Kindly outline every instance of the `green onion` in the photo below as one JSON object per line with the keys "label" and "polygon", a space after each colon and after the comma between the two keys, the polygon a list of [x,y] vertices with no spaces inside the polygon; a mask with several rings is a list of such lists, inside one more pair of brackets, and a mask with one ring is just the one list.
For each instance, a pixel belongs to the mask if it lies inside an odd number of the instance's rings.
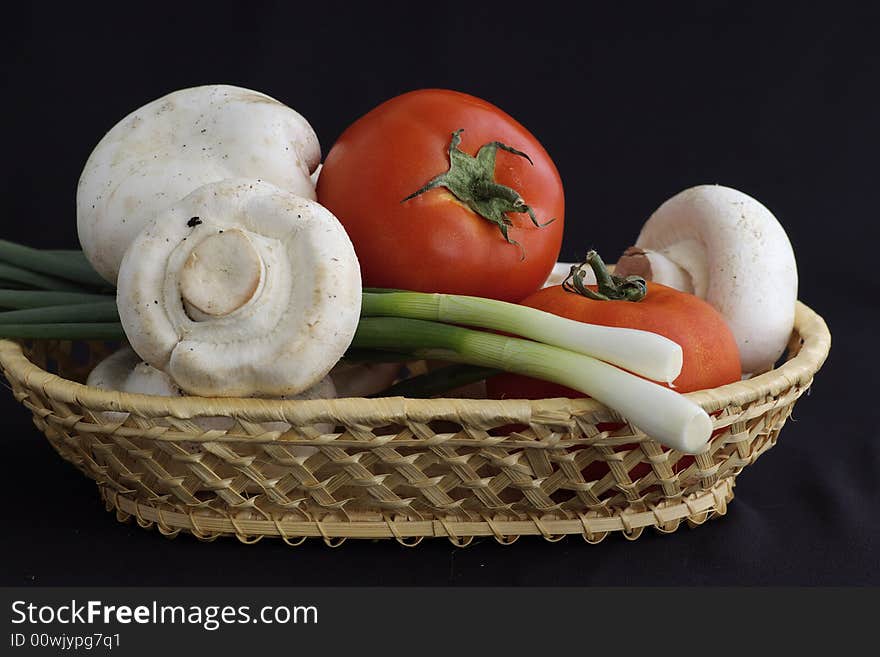
{"label": "green onion", "polygon": [[87,262],[87,260],[82,250],[78,249],[42,249],[43,252],[49,254],[56,256],[67,257],[73,258]]}
{"label": "green onion", "polygon": [[482,298],[455,295],[408,292],[364,292],[362,299],[362,316],[386,316],[443,322],[478,327],[513,334],[594,357],[656,381],[671,383],[680,375],[683,358],[681,347],[669,338],[650,332],[634,329],[602,326],[575,321],[529,307]]}
{"label": "green onion", "polygon": [[25,324],[0,324],[0,338],[43,339],[74,340],[120,340],[126,338],[121,325],[117,322],[107,322],[105,323],[77,323]]}
{"label": "green onion", "polygon": [[115,299],[113,295],[80,292],[17,290],[0,290],[0,307],[11,308],[34,308],[48,306],[58,306],[100,302],[104,302]]}
{"label": "green onion", "polygon": [[111,300],[102,302],[29,308],[25,309],[0,312],[0,324],[40,324],[73,323],[84,322],[88,323],[103,322],[119,322],[116,302]]}
{"label": "green onion", "polygon": [[370,397],[382,397],[401,396],[411,398],[426,398],[438,395],[466,385],[478,382],[498,373],[498,369],[462,364],[456,364],[446,366],[403,380]]}
{"label": "green onion", "polygon": [[0,279],[23,285],[32,288],[59,291],[85,291],[83,287],[76,283],[66,280],[48,276],[12,265],[6,263],[0,262]]}
{"label": "green onion", "polygon": [[[68,267],[70,267],[96,273],[91,264],[81,250],[42,250],[43,253],[51,255],[57,259],[63,259]],[[105,281],[99,274],[100,282],[96,279],[95,285],[101,287],[112,288],[112,283]]]}
{"label": "green onion", "polygon": [[352,344],[360,348],[406,350],[424,359],[440,359],[502,370],[541,379],[575,389],[614,409],[653,438],[668,446],[686,453],[696,453],[707,443],[711,435],[712,421],[703,409],[682,395],[594,358],[557,347],[518,338],[514,338],[428,321],[397,318],[364,318],[360,322]]}
{"label": "green onion", "polygon": [[83,256],[60,255],[32,248],[5,240],[0,240],[0,261],[25,269],[85,284],[92,287],[105,288],[109,286],[108,282],[92,269]]}

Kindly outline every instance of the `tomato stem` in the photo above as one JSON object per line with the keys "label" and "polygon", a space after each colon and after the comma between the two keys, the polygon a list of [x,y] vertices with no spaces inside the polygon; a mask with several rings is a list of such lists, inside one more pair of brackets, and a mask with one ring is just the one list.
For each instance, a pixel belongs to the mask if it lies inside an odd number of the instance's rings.
{"label": "tomato stem", "polygon": [[524,158],[532,165],[532,160],[527,154],[499,141],[490,142],[481,146],[475,157],[459,150],[463,129],[454,131],[448,149],[450,165],[447,171],[433,178],[421,188],[404,198],[402,204],[434,188],[444,187],[477,214],[496,225],[507,242],[520,248],[521,259],[525,259],[525,253],[521,245],[509,236],[509,228],[512,224],[506,213],[527,213],[533,224],[540,228],[552,223],[555,218],[540,224],[534,211],[523,199],[517,191],[494,181],[497,149],[502,150]]}
{"label": "tomato stem", "polygon": [[[563,290],[595,300],[620,300],[638,302],[646,296],[647,286],[644,278],[637,276],[618,277],[610,273],[604,262],[595,250],[590,250],[587,254],[584,262],[572,267],[568,276],[562,283]],[[594,273],[597,283],[596,290],[592,290],[583,283],[588,265]]]}

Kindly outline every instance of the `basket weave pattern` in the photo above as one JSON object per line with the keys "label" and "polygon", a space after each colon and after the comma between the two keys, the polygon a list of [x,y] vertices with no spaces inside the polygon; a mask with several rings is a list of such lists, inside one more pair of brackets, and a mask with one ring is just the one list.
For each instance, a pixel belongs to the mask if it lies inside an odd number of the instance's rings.
{"label": "basket weave pattern", "polygon": [[[426,537],[446,537],[456,545],[465,545],[477,536],[492,536],[506,544],[523,535],[542,535],[551,541],[572,533],[596,543],[615,531],[633,540],[647,527],[671,533],[684,521],[693,526],[726,511],[737,474],[774,444],[797,399],[807,390],[829,352],[830,336],[822,318],[801,303],[784,365],[750,380],[688,395],[712,415],[716,431],[705,452],[691,458],[666,449],[593,400],[356,399],[291,401],[240,399],[165,398],[104,391],[77,383],[111,348],[101,343],[37,342],[27,346],[0,340],[0,364],[17,400],[33,413],[34,422],[61,456],[96,481],[109,511],[172,536],[184,531],[206,540],[232,534],[245,543],[276,536],[293,545],[315,536],[334,546],[349,538],[392,538],[411,546]],[[206,430],[194,422],[197,417],[232,417],[235,423],[226,430]],[[292,426],[287,432],[265,430],[261,423],[284,421]],[[296,445],[318,447],[313,455],[297,456]]]}

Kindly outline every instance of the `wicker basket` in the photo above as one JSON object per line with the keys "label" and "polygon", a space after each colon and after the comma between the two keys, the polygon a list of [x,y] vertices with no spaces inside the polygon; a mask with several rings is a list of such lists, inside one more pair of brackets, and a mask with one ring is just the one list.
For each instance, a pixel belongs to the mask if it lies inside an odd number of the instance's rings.
{"label": "wicker basket", "polygon": [[[541,401],[400,398],[285,401],[242,399],[166,398],[103,391],[77,383],[113,346],[99,343],[0,341],[0,363],[17,400],[32,412],[34,421],[60,455],[96,482],[107,507],[122,521],[134,517],[140,525],[173,537],[182,531],[207,540],[232,534],[247,544],[269,536],[297,545],[309,537],[321,537],[331,546],[350,538],[392,538],[411,546],[425,537],[446,537],[456,545],[467,545],[475,536],[492,536],[506,544],[523,535],[543,535],[548,541],[578,533],[591,544],[616,531],[633,540],[648,526],[665,533],[675,531],[685,519],[692,527],[726,511],[738,473],[774,444],[795,402],[807,388],[828,354],[831,336],[823,319],[799,302],[795,328],[784,365],[750,380],[687,395],[712,414],[717,432],[704,452],[692,458],[666,449],[593,400],[546,399]],[[207,416],[225,416],[236,420],[229,430],[203,430],[192,419]],[[285,433],[267,432],[259,423],[283,420],[293,427]],[[319,450],[308,457],[295,456],[291,445],[315,445]]]}

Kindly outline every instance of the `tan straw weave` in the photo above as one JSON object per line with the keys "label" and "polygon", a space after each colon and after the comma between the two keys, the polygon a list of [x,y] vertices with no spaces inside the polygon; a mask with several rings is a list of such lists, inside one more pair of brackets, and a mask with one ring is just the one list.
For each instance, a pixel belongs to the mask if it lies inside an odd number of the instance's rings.
{"label": "tan straw weave", "polygon": [[[245,399],[166,398],[105,391],[79,384],[93,365],[109,352],[110,345],[94,343],[0,341],[0,363],[17,400],[32,412],[34,421],[60,455],[96,481],[109,511],[172,536],[184,531],[206,540],[231,534],[248,544],[269,535],[297,545],[308,537],[321,537],[331,546],[350,538],[392,538],[411,546],[425,537],[446,537],[456,545],[466,545],[476,536],[492,536],[507,544],[524,535],[542,535],[550,541],[574,533],[593,543],[616,531],[633,540],[649,525],[662,532],[675,531],[684,519],[692,526],[725,512],[738,473],[774,444],[796,401],[807,388],[829,353],[830,335],[824,320],[800,302],[785,364],[754,379],[687,395],[713,415],[716,433],[705,451],[694,458],[671,452],[623,421],[612,411],[591,400],[363,399],[276,401]],[[218,416],[235,419],[229,430],[203,430],[192,419]],[[292,428],[284,433],[264,430],[260,422],[288,422]],[[319,450],[306,458],[294,454],[293,445],[314,446]]]}

